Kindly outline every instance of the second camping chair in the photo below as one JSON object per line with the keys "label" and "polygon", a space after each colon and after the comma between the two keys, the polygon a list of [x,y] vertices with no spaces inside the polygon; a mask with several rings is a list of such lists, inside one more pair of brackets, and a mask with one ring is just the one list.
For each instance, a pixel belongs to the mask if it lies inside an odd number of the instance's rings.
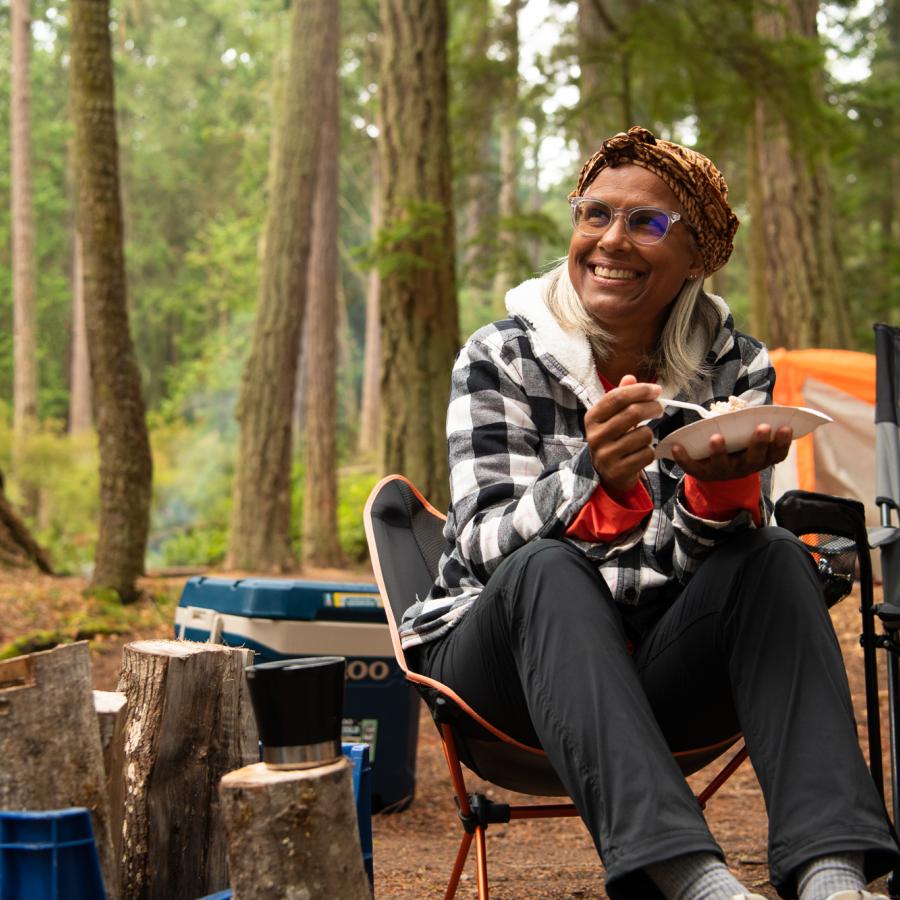
{"label": "second camping chair", "polygon": [[[829,606],[850,591],[855,577],[859,580],[861,624],[860,643],[863,649],[867,729],[870,770],[882,800],[885,796],[882,755],[881,718],[877,650],[887,651],[888,729],[890,740],[891,818],[894,829],[900,818],[900,654],[900,530],[892,520],[900,510],[900,328],[878,323],[875,327],[876,359],[876,391],[875,414],[876,442],[876,503],[880,516],[880,527],[866,528],[864,505],[858,501],[801,491],[788,491],[775,506],[776,522],[797,534],[813,555]],[[868,548],[879,550],[884,602],[875,604],[873,567]],[[887,880],[891,898],[900,898],[900,872],[894,871]]]}

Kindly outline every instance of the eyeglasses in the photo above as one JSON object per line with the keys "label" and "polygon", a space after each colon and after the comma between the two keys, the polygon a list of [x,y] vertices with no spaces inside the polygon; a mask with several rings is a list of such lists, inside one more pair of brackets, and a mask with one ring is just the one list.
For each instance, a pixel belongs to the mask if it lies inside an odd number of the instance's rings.
{"label": "eyeglasses", "polygon": [[586,236],[601,236],[612,224],[616,216],[620,215],[624,217],[627,235],[636,243],[643,245],[652,245],[664,239],[675,222],[684,221],[681,213],[652,207],[635,207],[627,209],[615,208],[604,201],[585,197],[570,198],[574,228]]}

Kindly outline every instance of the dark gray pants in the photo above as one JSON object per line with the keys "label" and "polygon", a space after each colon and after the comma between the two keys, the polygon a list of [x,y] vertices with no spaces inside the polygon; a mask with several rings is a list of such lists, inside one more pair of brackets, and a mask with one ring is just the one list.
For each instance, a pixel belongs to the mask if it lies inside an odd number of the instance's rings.
{"label": "dark gray pants", "polygon": [[532,542],[506,559],[460,624],[443,639],[423,649],[418,660],[420,670],[450,685],[484,717],[516,738],[543,747],[591,833],[607,871],[607,890],[612,899],[659,897],[643,866],[697,850],[723,855],[670,751],[712,744],[742,730],[764,795],[769,818],[769,876],[782,897],[796,896],[796,867],[816,856],[836,851],[864,851],[869,879],[883,874],[899,860],[885,813],[859,749],[849,690],[840,651],[810,559],[797,540],[783,529],[769,528],[745,531],[715,551],[629,655],[622,617],[601,577],[583,555],[566,543],[550,540]]}

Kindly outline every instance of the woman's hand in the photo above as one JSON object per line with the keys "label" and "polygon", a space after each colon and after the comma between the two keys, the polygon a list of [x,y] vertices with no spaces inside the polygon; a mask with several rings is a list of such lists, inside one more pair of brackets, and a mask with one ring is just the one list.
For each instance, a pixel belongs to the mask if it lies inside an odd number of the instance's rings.
{"label": "woman's hand", "polygon": [[634,375],[625,375],[621,380],[619,386],[607,392],[585,415],[585,435],[590,451],[593,465],[605,489],[613,494],[626,492],[635,486],[643,469],[653,461],[654,455],[651,445],[653,434],[647,426],[636,427],[640,422],[661,416],[663,408],[656,399],[661,392],[660,386],[649,383],[638,383]]}
{"label": "woman's hand", "polygon": [[709,443],[710,455],[707,459],[697,460],[689,456],[681,445],[675,444],[672,448],[672,456],[685,473],[701,481],[716,481],[740,478],[774,465],[786,459],[794,434],[790,427],[784,426],[773,433],[770,425],[760,424],[755,430],[747,448],[741,452],[728,453],[725,448],[725,439],[720,433],[711,437]]}

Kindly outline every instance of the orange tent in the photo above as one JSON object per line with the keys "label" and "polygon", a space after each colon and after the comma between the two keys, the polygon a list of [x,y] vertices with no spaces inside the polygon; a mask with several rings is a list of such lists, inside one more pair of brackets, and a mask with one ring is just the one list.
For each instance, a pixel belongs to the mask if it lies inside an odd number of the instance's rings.
{"label": "orange tent", "polygon": [[829,415],[835,420],[793,443],[790,456],[776,470],[775,495],[795,487],[852,497],[864,503],[870,524],[878,524],[878,515],[874,503],[875,428],[874,423],[875,381],[875,355],[861,352],[823,349],[794,350],[776,349],[769,354],[776,371],[775,404],[811,407]]}

